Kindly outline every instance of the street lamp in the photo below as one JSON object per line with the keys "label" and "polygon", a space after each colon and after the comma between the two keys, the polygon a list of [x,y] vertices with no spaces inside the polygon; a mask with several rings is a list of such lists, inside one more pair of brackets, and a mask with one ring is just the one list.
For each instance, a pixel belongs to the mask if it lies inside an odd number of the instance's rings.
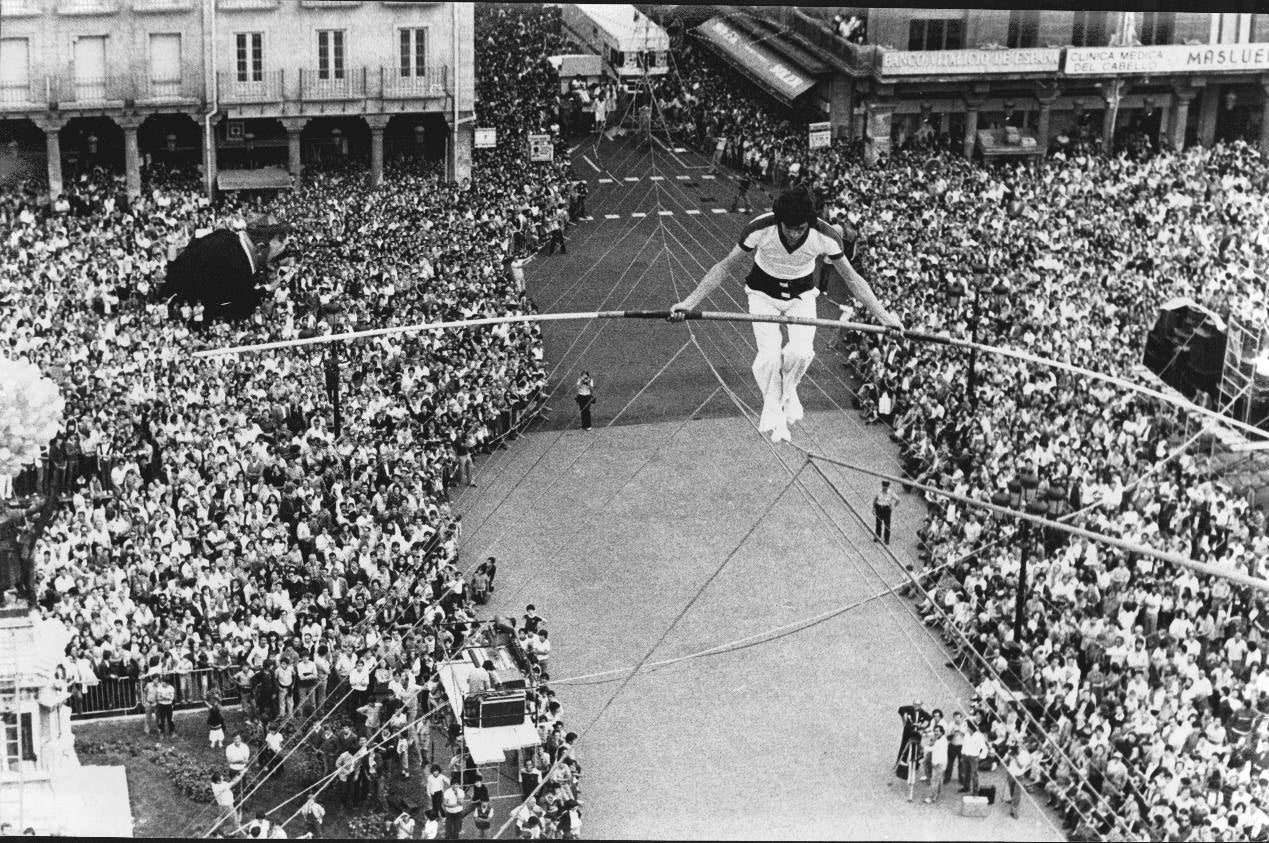
{"label": "street lamp", "polygon": [[[1032,525],[1029,520],[1021,519],[1020,532],[1022,544],[1020,565],[1015,604],[1015,609],[1013,629],[1015,642],[1021,643],[1024,624],[1025,605],[1028,588],[1028,567],[1032,545]],[[1031,467],[1017,477],[1009,482],[1007,496],[1010,508],[1017,512],[1025,501],[1025,514],[1036,516],[1045,515],[1049,509],[1046,504],[1036,499],[1036,491],[1040,480]]]}
{"label": "street lamp", "polygon": [[[987,287],[985,282],[988,266],[979,260],[973,264],[973,285],[972,295],[973,311],[970,323],[971,332],[970,341],[976,345],[978,341],[978,330],[983,318],[982,306],[984,298],[988,298],[994,318],[998,321],[1009,306],[1010,288],[1002,279]],[[944,283],[943,292],[945,300],[953,311],[958,310],[961,302],[967,295],[966,285],[957,278]],[[977,409],[977,348],[971,348],[967,389],[972,409]]]}

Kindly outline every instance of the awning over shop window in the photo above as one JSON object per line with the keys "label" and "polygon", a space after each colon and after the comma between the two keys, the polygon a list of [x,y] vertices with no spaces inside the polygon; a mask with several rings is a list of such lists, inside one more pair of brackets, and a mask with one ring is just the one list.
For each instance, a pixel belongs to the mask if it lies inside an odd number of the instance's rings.
{"label": "awning over shop window", "polygon": [[796,99],[814,87],[815,81],[808,72],[791,64],[785,59],[721,17],[714,17],[695,29],[697,36],[714,49],[726,60],[770,94],[787,105],[792,105]]}

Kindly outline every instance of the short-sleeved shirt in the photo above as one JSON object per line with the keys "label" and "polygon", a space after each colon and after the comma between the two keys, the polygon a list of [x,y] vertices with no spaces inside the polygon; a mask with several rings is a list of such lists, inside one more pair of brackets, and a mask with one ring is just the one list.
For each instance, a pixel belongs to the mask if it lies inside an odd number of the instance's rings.
{"label": "short-sleeved shirt", "polygon": [[785,241],[774,213],[766,213],[757,217],[746,226],[738,244],[741,249],[754,254],[754,266],[745,280],[748,288],[779,299],[792,299],[813,288],[817,258],[832,260],[844,257],[844,249],[840,234],[827,223],[818,219],[810,226],[800,242],[790,243]]}

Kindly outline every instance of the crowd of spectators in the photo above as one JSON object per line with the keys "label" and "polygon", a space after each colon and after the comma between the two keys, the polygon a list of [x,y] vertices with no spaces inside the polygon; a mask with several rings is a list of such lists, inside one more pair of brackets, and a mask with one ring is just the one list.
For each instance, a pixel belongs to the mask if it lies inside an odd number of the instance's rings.
{"label": "crowd of spectators", "polygon": [[[1056,807],[1074,838],[1226,840],[1269,834],[1269,682],[1264,657],[1269,621],[1263,594],[1055,531],[1027,530],[927,492],[928,515],[921,533],[929,597],[921,604],[928,623],[941,629],[977,687],[972,719],[989,739],[990,754]],[[1102,157],[1082,134],[1036,167],[984,168],[932,142],[869,170],[849,144],[810,153],[790,114],[724,86],[712,60],[687,49],[680,65],[688,105],[673,128],[707,153],[722,136],[728,161],[761,177],[800,180],[815,188],[827,217],[847,222],[862,236],[862,265],[874,287],[911,328],[969,338],[973,299],[1005,281],[1007,308],[986,307],[979,338],[1114,375],[1130,377],[1159,304],[1173,297],[1190,297],[1223,315],[1265,322],[1269,232],[1266,160],[1243,142],[1177,152],[1135,145],[1124,154]],[[869,335],[852,338],[846,362],[861,381],[860,406],[870,419],[892,422],[908,476],[919,483],[987,500],[1010,485],[1082,527],[1254,576],[1269,575],[1265,512],[1222,481],[1198,449],[1184,448],[1176,411],[1096,382],[1006,359],[979,360],[976,396],[969,396],[969,360],[936,347]],[[1013,620],[1024,542],[1031,553],[1021,641],[1014,637]]]}
{"label": "crowd of spectators", "polygon": [[[176,677],[186,700],[239,683],[245,713],[267,724],[345,693],[364,726],[364,704],[409,687],[415,707],[437,692],[433,666],[474,628],[476,597],[492,588],[490,563],[468,581],[459,563],[460,520],[449,501],[460,476],[470,483],[471,455],[506,446],[547,383],[537,325],[382,336],[325,349],[196,358],[194,350],[423,322],[528,313],[533,307],[510,265],[539,246],[539,236],[575,200],[568,158],[533,165],[522,161],[523,132],[550,128],[554,76],[540,60],[554,37],[553,8],[483,6],[477,11],[478,119],[499,131],[499,148],[475,152],[473,178],[448,183],[426,162],[400,161],[376,189],[356,161],[311,169],[297,189],[269,195],[202,197],[197,172],[150,165],[141,197],[128,201],[121,176],[98,170],[79,173],[55,202],[32,181],[0,193],[0,332],[4,355],[33,361],[58,382],[67,400],[65,431],[50,444],[47,458],[18,477],[15,491],[47,493],[53,509],[35,544],[34,596],[40,613],[63,620],[72,634],[61,676],[77,709],[108,684],[115,709],[143,704],[161,735],[172,728],[168,684],[150,677]],[[241,228],[264,212],[293,227],[289,253],[263,277],[265,299],[249,321],[207,323],[197,307],[172,308],[159,294],[166,265],[192,237],[214,227]],[[338,366],[343,425],[335,436],[327,365]],[[545,663],[545,634],[527,650]]]}

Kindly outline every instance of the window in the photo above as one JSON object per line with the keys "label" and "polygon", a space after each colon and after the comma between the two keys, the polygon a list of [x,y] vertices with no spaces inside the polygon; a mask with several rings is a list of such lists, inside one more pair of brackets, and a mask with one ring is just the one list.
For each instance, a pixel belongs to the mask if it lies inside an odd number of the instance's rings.
{"label": "window", "polygon": [[1038,38],[1039,10],[1014,10],[1010,12],[1010,17],[1007,40],[1007,48],[1030,48],[1036,46]]}
{"label": "window", "polygon": [[914,19],[909,21],[909,50],[916,51],[958,49],[963,48],[963,21],[959,19]]}
{"label": "window", "polygon": [[150,78],[153,94],[160,96],[173,96],[179,94],[181,75],[181,34],[151,34],[150,39]]}
{"label": "window", "polygon": [[262,45],[263,37],[262,33],[236,33],[236,44],[237,78],[238,82],[261,82],[263,78],[263,56]]}
{"label": "window", "polygon": [[405,77],[418,77],[424,75],[427,64],[427,28],[409,28],[400,30],[400,76]]}
{"label": "window", "polygon": [[1075,11],[1071,40],[1071,45],[1078,47],[1106,46],[1108,41],[1107,25],[1110,12],[1102,11]]}
{"label": "window", "polygon": [[1217,13],[1211,15],[1211,31],[1209,42],[1222,44],[1231,43],[1249,43],[1252,39],[1252,26],[1255,15],[1247,13]]}
{"label": "window", "polygon": [[34,749],[33,718],[31,713],[23,713],[19,716],[13,713],[5,713],[0,718],[3,728],[3,739],[0,744],[3,748],[2,759],[3,769],[16,770],[20,761],[35,761],[36,757]]}
{"label": "window", "polygon": [[1167,45],[1172,43],[1175,17],[1175,13],[1169,12],[1143,12],[1142,17],[1139,38],[1143,45]]}
{"label": "window", "polygon": [[81,100],[103,100],[106,94],[106,36],[82,36],[75,39],[73,55],[75,90],[77,98]]}
{"label": "window", "polygon": [[344,47],[344,32],[340,30],[323,30],[318,32],[318,78],[324,80],[345,78]]}
{"label": "window", "polygon": [[23,102],[28,99],[30,82],[29,71],[29,41],[25,38],[0,38],[0,102]]}

